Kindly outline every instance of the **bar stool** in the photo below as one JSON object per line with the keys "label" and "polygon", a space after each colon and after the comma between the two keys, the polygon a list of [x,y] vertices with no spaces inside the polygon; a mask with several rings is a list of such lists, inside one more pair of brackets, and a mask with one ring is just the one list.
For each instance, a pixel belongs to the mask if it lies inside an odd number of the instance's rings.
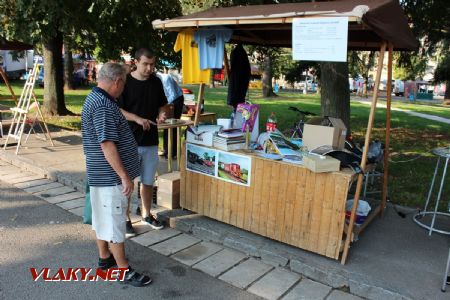
{"label": "bar stool", "polygon": [[[424,210],[414,215],[413,220],[420,226],[429,230],[429,236],[433,231],[440,233],[450,235],[450,231],[441,230],[434,228],[436,217],[436,215],[440,215],[450,217],[450,213],[442,212],[437,212],[438,208],[441,197],[448,165],[450,157],[450,147],[444,147],[440,148],[436,148],[432,150],[432,153],[438,157],[438,158],[434,174],[429,191]],[[440,163],[442,158],[446,158],[443,167],[441,181],[438,193],[435,204],[434,211],[427,211],[429,205],[435,181],[439,168],[441,164]],[[432,220],[430,225],[424,224],[421,218],[426,215],[432,215]]]}
{"label": "bar stool", "polygon": [[449,249],[449,253],[448,255],[446,267],[444,275],[442,289],[441,287],[442,292],[445,292],[446,290],[446,286],[450,279],[448,276],[449,276],[450,262],[450,247]]}

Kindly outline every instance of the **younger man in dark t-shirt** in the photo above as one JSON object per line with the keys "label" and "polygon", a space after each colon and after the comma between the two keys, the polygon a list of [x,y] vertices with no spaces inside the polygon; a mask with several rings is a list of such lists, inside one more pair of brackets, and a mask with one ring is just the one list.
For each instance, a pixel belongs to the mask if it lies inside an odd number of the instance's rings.
{"label": "younger man in dark t-shirt", "polygon": [[[154,74],[156,58],[148,49],[139,49],[135,55],[137,69],[128,75],[124,90],[119,100],[119,105],[123,114],[128,121],[131,129],[138,145],[139,158],[140,162],[140,176],[141,186],[140,193],[142,201],[142,222],[150,226],[154,229],[160,229],[164,227],[150,212],[153,196],[153,185],[158,163],[158,135],[157,124],[165,120],[165,114],[161,112],[160,108],[165,105],[167,101],[161,81]],[[127,231],[132,231],[130,220],[127,225]]]}

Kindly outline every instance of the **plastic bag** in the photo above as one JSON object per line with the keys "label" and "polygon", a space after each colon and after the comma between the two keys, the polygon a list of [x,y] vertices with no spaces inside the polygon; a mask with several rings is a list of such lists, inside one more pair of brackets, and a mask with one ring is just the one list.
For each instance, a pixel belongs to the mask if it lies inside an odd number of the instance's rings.
{"label": "plastic bag", "polygon": [[86,192],[85,197],[85,204],[83,214],[83,223],[86,224],[92,224],[92,212],[90,196],[90,189],[88,184],[86,182],[86,186],[85,191]]}
{"label": "plastic bag", "polygon": [[369,145],[369,147],[367,159],[369,163],[376,163],[382,161],[384,153],[382,144],[380,141],[376,140]]}

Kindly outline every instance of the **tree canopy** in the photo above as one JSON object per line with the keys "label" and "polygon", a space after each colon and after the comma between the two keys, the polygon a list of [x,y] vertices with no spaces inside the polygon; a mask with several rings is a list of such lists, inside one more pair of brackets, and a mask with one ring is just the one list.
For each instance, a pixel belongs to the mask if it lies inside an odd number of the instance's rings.
{"label": "tree canopy", "polygon": [[45,74],[44,79],[44,106],[47,112],[53,115],[64,115],[70,113],[65,107],[63,85],[62,45],[64,40],[67,47],[87,53],[95,52],[100,60],[119,59],[122,51],[130,52],[139,47],[147,47],[151,49],[158,55],[171,63],[180,61],[172,50],[174,35],[167,32],[157,32],[152,29],[151,23],[154,19],[175,17],[181,15],[181,8],[178,0],[154,1],[122,0],[111,1],[95,0],[62,0],[46,1],[24,0],[20,1],[10,0],[2,0],[0,4],[0,35],[6,38],[18,39],[43,46]]}

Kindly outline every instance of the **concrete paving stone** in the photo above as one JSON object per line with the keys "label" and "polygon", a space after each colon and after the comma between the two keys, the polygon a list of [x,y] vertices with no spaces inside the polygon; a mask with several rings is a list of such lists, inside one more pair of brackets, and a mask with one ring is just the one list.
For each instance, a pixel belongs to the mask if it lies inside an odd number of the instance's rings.
{"label": "concrete paving stone", "polygon": [[84,198],[86,196],[82,193],[78,192],[73,192],[64,194],[61,195],[57,195],[52,197],[44,198],[46,201],[53,204],[76,199],[80,198]]}
{"label": "concrete paving stone", "polygon": [[84,206],[82,207],[80,207],[69,210],[68,211],[78,216],[82,217],[84,213]]}
{"label": "concrete paving stone", "polygon": [[251,258],[236,266],[219,277],[222,280],[231,284],[236,287],[244,289],[271,270],[273,267],[263,263],[255,259]]}
{"label": "concrete paving stone", "polygon": [[[132,238],[132,240],[144,246],[150,246],[168,239],[177,235],[181,234],[181,232],[173,229],[171,228],[165,228],[161,230],[152,230],[136,237]],[[150,226],[142,224],[144,226],[148,228],[150,228]],[[132,226],[136,229],[135,225]]]}
{"label": "concrete paving stone", "polygon": [[38,186],[52,183],[54,182],[48,179],[39,179],[37,180],[33,180],[21,183],[13,184],[18,188],[23,189]]}
{"label": "concrete paving stone", "polygon": [[182,234],[177,236],[176,236],[160,243],[154,245],[149,248],[153,250],[167,256],[171,255],[189,247],[202,241],[201,240],[190,235],[186,234]]}
{"label": "concrete paving stone", "polygon": [[11,165],[7,162],[0,159],[0,167],[5,166],[9,166]]}
{"label": "concrete paving stone", "polygon": [[78,199],[67,201],[55,204],[62,208],[68,210],[75,208],[84,206],[85,202],[85,198],[78,198]]}
{"label": "concrete paving stone", "polygon": [[357,280],[353,279],[350,279],[350,283],[349,288],[353,295],[356,295],[364,298],[365,299],[382,300],[380,299],[399,300],[403,300],[412,299],[393,291],[391,291],[385,288],[376,286],[363,280],[361,280],[362,278],[358,276]]}
{"label": "concrete paving stone", "polygon": [[136,234],[141,234],[154,230],[149,226],[148,225],[141,223],[143,222],[139,222],[132,225],[135,230]]}
{"label": "concrete paving stone", "polygon": [[223,248],[216,244],[208,242],[201,242],[201,243],[194,245],[175,254],[170,257],[186,265],[191,266],[207,258],[223,249]]}
{"label": "concrete paving stone", "polygon": [[229,249],[225,249],[217,253],[194,265],[193,268],[201,271],[214,277],[216,277],[233,267],[242,261],[248,256],[240,252],[233,250]]}
{"label": "concrete paving stone", "polygon": [[274,300],[278,299],[296,283],[301,279],[300,275],[281,268],[275,268],[248,288],[247,292],[248,291],[259,296],[270,300]]}
{"label": "concrete paving stone", "polygon": [[21,177],[9,180],[8,183],[13,184],[21,183],[34,180],[45,179],[43,176],[30,173],[30,175],[23,177]]}
{"label": "concrete paving stone", "polygon": [[76,191],[73,188],[65,186],[59,186],[61,187],[57,187],[41,191],[33,193],[33,194],[37,196],[45,199],[46,198],[54,197],[60,195],[62,195],[74,192]]}
{"label": "concrete paving stone", "polygon": [[364,299],[339,290],[333,290],[330,295],[325,299],[328,300],[361,300]]}
{"label": "concrete paving stone", "polygon": [[140,222],[142,218],[141,216],[134,213],[130,213],[130,219],[133,224],[136,223]]}
{"label": "concrete paving stone", "polygon": [[9,179],[10,180],[18,178],[24,177],[24,175],[30,175],[27,173],[22,172],[20,169],[15,172],[12,172],[8,174],[0,175],[0,180],[2,180],[9,183]]}
{"label": "concrete paving stone", "polygon": [[4,166],[0,167],[0,176],[3,175],[5,175],[13,173],[18,173],[16,172],[20,171],[20,168],[19,168],[12,166]]}
{"label": "concrete paving stone", "polygon": [[27,188],[26,188],[23,190],[29,193],[36,193],[54,188],[63,187],[63,185],[57,182],[52,182],[47,184],[35,186]]}
{"label": "concrete paving stone", "polygon": [[293,289],[282,298],[282,300],[323,300],[330,292],[332,288],[323,284],[316,282],[306,278],[304,278],[300,283],[296,285]]}
{"label": "concrete paving stone", "polygon": [[349,285],[349,278],[348,274],[346,270],[338,270],[334,268],[326,267],[309,262],[297,259],[291,259],[289,265],[291,270],[311,279],[319,282],[324,283],[334,288],[341,288]]}

